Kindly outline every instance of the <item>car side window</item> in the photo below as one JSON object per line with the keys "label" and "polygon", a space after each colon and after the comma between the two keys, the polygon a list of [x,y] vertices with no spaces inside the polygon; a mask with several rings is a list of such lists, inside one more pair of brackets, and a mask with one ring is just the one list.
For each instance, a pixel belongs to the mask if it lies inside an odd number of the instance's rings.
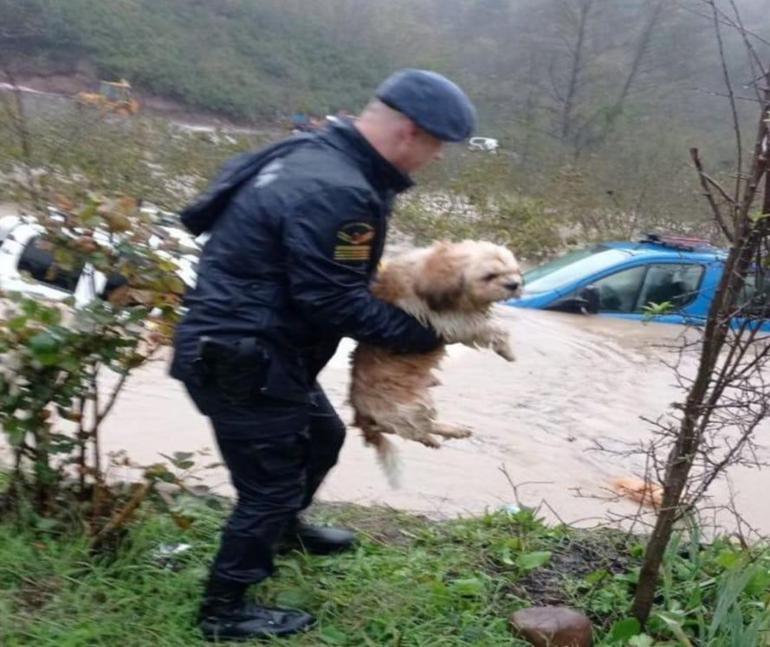
{"label": "car side window", "polygon": [[637,303],[636,310],[640,310],[651,304],[671,303],[674,308],[680,308],[694,300],[697,294],[704,271],[703,266],[695,263],[687,264],[662,264],[649,266],[647,274]]}
{"label": "car side window", "polygon": [[645,276],[646,267],[640,266],[624,270],[595,281],[592,285],[599,290],[599,310],[603,311],[629,313],[633,311]]}
{"label": "car side window", "polygon": [[40,236],[35,236],[28,241],[18,260],[17,267],[19,272],[26,272],[34,279],[46,285],[69,292],[74,292],[83,269],[82,265],[71,269],[61,267],[56,261],[51,244]]}
{"label": "car side window", "polygon": [[754,317],[767,318],[770,314],[770,281],[761,273],[754,272],[747,276],[744,286],[739,295],[736,303],[743,308],[744,314],[750,317]]}

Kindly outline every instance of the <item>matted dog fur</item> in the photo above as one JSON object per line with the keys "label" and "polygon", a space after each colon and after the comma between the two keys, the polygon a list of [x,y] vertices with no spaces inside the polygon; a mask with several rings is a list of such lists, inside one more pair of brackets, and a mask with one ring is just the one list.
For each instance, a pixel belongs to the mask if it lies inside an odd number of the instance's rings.
{"label": "matted dog fur", "polygon": [[[464,241],[459,243],[439,242],[428,248],[414,250],[390,260],[377,277],[372,289],[377,297],[402,309],[436,330],[447,344],[461,343],[471,347],[490,348],[508,361],[514,360],[507,331],[493,320],[492,304],[520,295],[522,276],[514,255],[505,247],[482,241]],[[374,446],[391,484],[397,486],[398,466],[394,447],[384,434],[394,434],[433,448],[439,447],[438,438],[462,438],[471,435],[471,430],[465,427],[438,422],[430,388],[439,384],[435,372],[445,354],[444,346],[427,354],[400,354],[366,344],[361,344],[354,350],[350,399],[354,412],[354,425],[361,429],[366,443]]]}

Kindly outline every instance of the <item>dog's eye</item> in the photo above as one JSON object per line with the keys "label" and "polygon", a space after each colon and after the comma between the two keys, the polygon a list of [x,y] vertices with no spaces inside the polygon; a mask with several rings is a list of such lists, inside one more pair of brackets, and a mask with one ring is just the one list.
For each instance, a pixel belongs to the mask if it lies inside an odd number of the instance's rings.
{"label": "dog's eye", "polygon": [[500,276],[500,274],[498,273],[489,273],[483,277],[483,280],[489,282],[494,280]]}

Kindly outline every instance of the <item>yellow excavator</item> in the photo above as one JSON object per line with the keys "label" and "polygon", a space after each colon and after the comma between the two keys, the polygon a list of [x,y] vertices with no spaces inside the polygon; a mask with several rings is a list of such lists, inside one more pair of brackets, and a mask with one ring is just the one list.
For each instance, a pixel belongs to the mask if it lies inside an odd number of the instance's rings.
{"label": "yellow excavator", "polygon": [[140,104],[133,96],[132,89],[130,83],[124,79],[118,82],[101,81],[98,93],[81,92],[77,94],[75,98],[78,105],[98,108],[104,114],[112,113],[122,115],[135,115],[139,110]]}

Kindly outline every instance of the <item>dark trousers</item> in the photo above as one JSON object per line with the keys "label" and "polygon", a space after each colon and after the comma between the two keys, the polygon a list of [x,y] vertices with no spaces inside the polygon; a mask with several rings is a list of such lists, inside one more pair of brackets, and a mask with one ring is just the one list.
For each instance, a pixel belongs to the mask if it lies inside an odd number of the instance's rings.
{"label": "dark trousers", "polygon": [[220,452],[229,470],[232,483],[237,493],[237,502],[222,532],[220,547],[211,569],[212,578],[246,584],[256,583],[270,576],[274,571],[273,558],[276,546],[299,512],[310,504],[316,491],[331,468],[336,464],[345,436],[345,427],[320,386],[313,391],[310,405],[267,399],[235,404],[228,401],[215,391],[188,384],[188,391],[199,409],[211,419]]}

